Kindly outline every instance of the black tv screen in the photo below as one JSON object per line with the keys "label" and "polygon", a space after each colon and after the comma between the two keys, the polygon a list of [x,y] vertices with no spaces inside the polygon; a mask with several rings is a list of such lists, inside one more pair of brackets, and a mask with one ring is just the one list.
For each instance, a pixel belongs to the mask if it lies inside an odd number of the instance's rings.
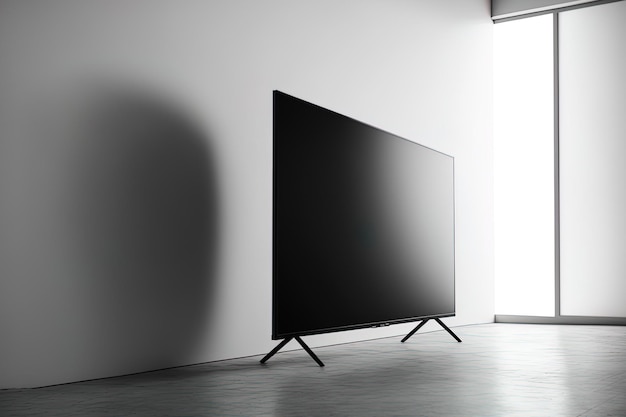
{"label": "black tv screen", "polygon": [[273,267],[273,339],[385,325],[431,318],[455,316],[454,159],[450,156],[281,92],[274,90]]}

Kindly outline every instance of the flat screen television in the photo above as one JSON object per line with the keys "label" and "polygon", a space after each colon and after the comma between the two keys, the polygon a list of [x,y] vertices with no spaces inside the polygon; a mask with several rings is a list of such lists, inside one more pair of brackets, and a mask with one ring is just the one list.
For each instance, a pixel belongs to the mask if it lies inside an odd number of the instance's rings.
{"label": "flat screen television", "polygon": [[450,156],[279,91],[273,91],[274,176],[273,181],[273,314],[272,338],[276,339],[386,325],[455,315],[455,243],[454,158]]}

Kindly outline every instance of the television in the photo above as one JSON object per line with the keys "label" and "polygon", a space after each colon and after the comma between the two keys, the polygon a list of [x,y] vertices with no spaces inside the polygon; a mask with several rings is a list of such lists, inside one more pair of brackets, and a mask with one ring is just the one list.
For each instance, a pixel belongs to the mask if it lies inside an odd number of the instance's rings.
{"label": "television", "polygon": [[273,247],[272,338],[276,340],[323,333],[373,327],[455,315],[455,232],[454,161],[453,157],[346,116],[279,91],[273,91]]}

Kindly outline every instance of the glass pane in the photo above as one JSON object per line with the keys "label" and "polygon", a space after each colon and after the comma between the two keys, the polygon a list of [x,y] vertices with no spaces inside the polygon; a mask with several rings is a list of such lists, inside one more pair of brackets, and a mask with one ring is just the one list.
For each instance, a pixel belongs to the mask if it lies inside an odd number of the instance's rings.
{"label": "glass pane", "polygon": [[626,2],[619,2],[561,13],[560,18],[560,110],[561,244],[561,315],[605,316],[626,317],[626,273],[626,167],[626,84],[623,79],[626,72]]}
{"label": "glass pane", "polygon": [[537,17],[497,24],[494,29],[494,183],[496,314],[553,316],[555,307],[554,278],[555,263],[554,258],[554,157],[553,62],[553,18],[551,14]]}

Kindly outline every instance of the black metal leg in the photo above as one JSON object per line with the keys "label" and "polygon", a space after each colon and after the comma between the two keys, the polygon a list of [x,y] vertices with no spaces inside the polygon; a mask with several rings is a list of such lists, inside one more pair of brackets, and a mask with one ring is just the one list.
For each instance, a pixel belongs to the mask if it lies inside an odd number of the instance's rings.
{"label": "black metal leg", "polygon": [[290,337],[283,340],[259,362],[264,363],[268,360],[274,355],[292,339],[291,337]]}
{"label": "black metal leg", "polygon": [[290,341],[295,338],[295,339],[311,357],[315,360],[317,364],[321,367],[325,366],[324,364],[306,344],[302,340],[299,336],[289,337],[283,340],[270,352],[259,362],[264,363],[268,360],[274,355]]}
{"label": "black metal leg", "polygon": [[410,332],[400,341],[403,343],[407,340],[414,334],[425,324],[430,320],[428,319],[424,319]]}
{"label": "black metal leg", "polygon": [[[428,319],[424,319],[423,321],[419,323],[416,327],[401,340],[401,342],[405,342],[407,340],[414,334],[425,324],[430,320]],[[453,337],[459,342],[463,341],[443,323],[439,318],[435,318],[436,321]]]}
{"label": "black metal leg", "polygon": [[303,348],[316,362],[320,367],[324,367],[325,365],[324,364],[315,354],[302,340],[299,336],[295,336],[295,338]]}
{"label": "black metal leg", "polygon": [[462,342],[462,340],[443,323],[439,318],[435,318],[435,319],[447,332],[459,342]]}

